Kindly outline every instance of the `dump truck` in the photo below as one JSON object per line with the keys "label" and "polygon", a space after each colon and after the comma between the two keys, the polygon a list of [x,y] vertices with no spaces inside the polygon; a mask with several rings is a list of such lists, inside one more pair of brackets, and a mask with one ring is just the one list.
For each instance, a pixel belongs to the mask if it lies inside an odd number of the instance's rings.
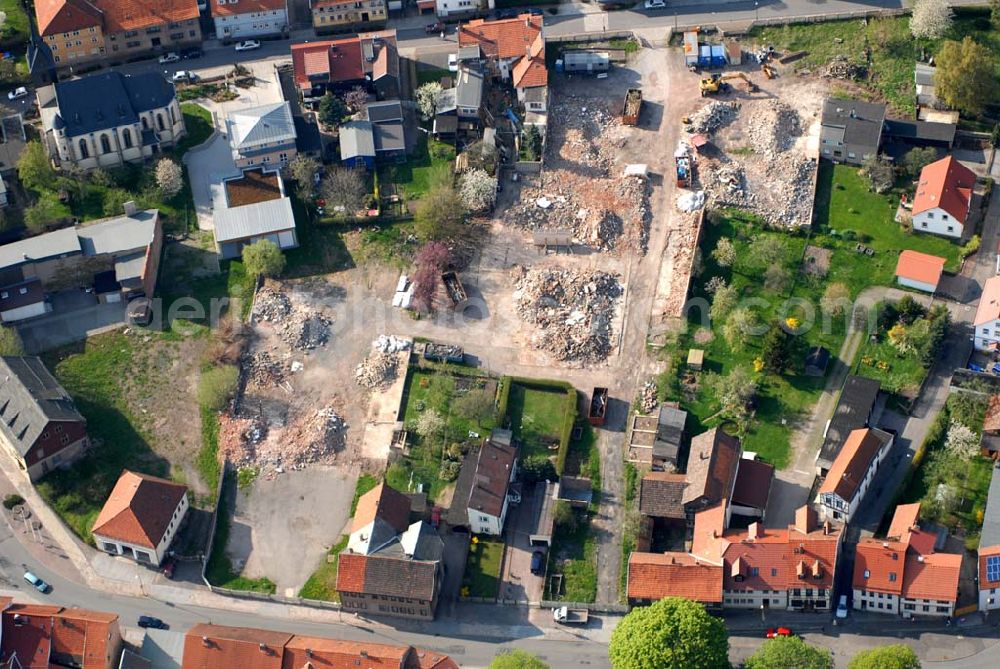
{"label": "dump truck", "polygon": [[593,389],[588,418],[589,423],[594,426],[599,426],[603,425],[605,421],[608,399],[608,389],[604,387],[596,387]]}
{"label": "dump truck", "polygon": [[457,307],[467,301],[467,295],[458,277],[457,273],[453,271],[449,271],[442,274],[441,278],[453,307]]}
{"label": "dump truck", "polygon": [[571,608],[564,606],[553,610],[553,620],[558,623],[563,624],[575,624],[582,625],[587,623],[589,618],[589,610],[584,608]]}
{"label": "dump truck", "polygon": [[641,89],[633,88],[627,91],[623,104],[622,121],[622,125],[637,125],[641,110],[642,104],[642,94]]}
{"label": "dump truck", "polygon": [[728,91],[729,87],[728,80],[739,79],[744,81],[747,92],[753,93],[759,90],[758,86],[751,80],[749,76],[742,72],[733,72],[725,74],[714,74],[711,76],[700,80],[699,87],[702,97]]}

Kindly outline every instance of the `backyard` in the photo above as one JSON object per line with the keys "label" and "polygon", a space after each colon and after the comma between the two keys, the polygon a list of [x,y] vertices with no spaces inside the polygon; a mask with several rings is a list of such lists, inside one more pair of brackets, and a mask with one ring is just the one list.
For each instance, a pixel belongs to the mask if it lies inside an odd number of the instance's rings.
{"label": "backyard", "polygon": [[504,541],[486,539],[479,537],[474,537],[470,547],[462,583],[462,596],[481,597],[491,599],[497,595],[504,549]]}
{"label": "backyard", "polygon": [[[555,527],[552,546],[549,553],[548,581],[545,588],[550,599],[572,602],[595,602],[597,593],[597,544],[596,539],[591,530],[592,512],[574,509],[565,502],[557,502]],[[553,583],[560,583],[557,591],[552,591]],[[561,578],[552,578],[561,574]]]}
{"label": "backyard", "polygon": [[417,145],[412,153],[404,163],[380,168],[379,179],[382,184],[394,184],[398,193],[408,199],[418,199],[428,192],[437,179],[451,178],[451,171],[455,156],[454,146],[428,137],[427,132],[420,132]]}
{"label": "backyard", "polygon": [[507,416],[515,438],[521,440],[523,448],[522,458],[538,455],[548,457],[558,452],[561,443],[563,430],[567,420],[573,421],[576,413],[575,392],[569,398],[565,389],[523,385],[518,383],[513,383],[510,390],[507,406]]}

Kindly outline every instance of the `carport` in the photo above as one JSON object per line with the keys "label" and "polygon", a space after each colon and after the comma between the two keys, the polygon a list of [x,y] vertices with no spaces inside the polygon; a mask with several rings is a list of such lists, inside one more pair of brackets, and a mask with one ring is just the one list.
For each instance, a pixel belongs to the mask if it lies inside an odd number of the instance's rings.
{"label": "carport", "polygon": [[556,489],[556,484],[551,482],[538,482],[535,486],[534,493],[532,497],[532,516],[534,521],[529,533],[529,545],[533,547],[543,547],[547,548],[551,546],[554,524],[554,516]]}

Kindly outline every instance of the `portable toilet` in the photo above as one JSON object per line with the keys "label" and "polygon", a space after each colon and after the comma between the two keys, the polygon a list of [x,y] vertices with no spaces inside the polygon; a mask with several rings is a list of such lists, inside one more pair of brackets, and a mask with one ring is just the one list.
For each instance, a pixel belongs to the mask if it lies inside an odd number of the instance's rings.
{"label": "portable toilet", "polygon": [[698,67],[712,67],[711,50],[710,45],[700,45],[699,50]]}
{"label": "portable toilet", "polygon": [[564,70],[564,61],[561,59],[557,59],[555,62],[555,69],[557,73],[562,73]]}
{"label": "portable toilet", "polygon": [[711,61],[712,67],[722,67],[726,65],[726,58],[725,47],[720,44],[713,44],[711,47]]}

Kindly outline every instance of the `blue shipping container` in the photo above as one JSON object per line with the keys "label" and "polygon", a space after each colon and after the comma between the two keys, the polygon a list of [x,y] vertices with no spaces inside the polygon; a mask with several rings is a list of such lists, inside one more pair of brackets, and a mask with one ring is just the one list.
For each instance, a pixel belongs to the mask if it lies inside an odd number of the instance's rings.
{"label": "blue shipping container", "polygon": [[711,67],[712,63],[711,52],[711,47],[708,45],[700,45],[698,63],[699,67]]}
{"label": "blue shipping container", "polygon": [[725,49],[723,45],[711,45],[711,65],[714,67],[723,67],[726,63]]}

